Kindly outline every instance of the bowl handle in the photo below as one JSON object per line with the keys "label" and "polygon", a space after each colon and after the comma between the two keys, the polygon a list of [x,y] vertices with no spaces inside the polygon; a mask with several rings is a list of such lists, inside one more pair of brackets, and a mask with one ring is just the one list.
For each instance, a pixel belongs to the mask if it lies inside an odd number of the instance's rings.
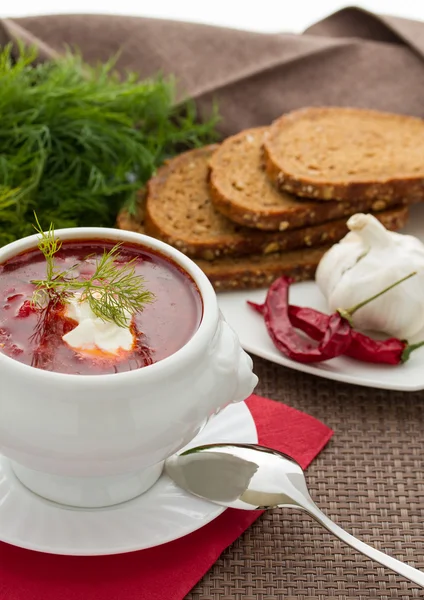
{"label": "bowl handle", "polygon": [[258,380],[257,376],[253,372],[253,362],[251,358],[242,348],[237,335],[221,314],[221,318],[216,337],[217,343],[213,350],[215,367],[220,375],[225,375],[231,379],[231,383],[233,390],[232,396],[228,403],[239,402],[245,400],[253,391],[257,384]]}

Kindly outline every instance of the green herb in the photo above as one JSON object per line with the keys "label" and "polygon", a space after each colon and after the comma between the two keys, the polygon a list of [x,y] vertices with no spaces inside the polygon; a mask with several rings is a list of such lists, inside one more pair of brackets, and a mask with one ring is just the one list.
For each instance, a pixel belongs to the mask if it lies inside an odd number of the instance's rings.
{"label": "green herb", "polygon": [[73,275],[73,271],[77,265],[63,271],[58,270],[55,264],[54,257],[63,244],[55,236],[53,223],[45,233],[40,225],[37,216],[35,230],[40,234],[38,245],[46,260],[46,279],[32,281],[36,286],[33,296],[32,302],[40,307],[45,307],[58,302],[66,303],[73,294],[78,293],[81,299],[88,302],[93,313],[104,321],[116,323],[119,327],[129,327],[129,317],[142,310],[145,305],[154,301],[154,295],[144,287],[144,278],[135,272],[135,258],[124,263],[118,267],[115,262],[120,259],[119,248],[121,244],[117,244],[108,252],[104,251],[102,257],[97,260],[95,271],[89,279],[79,279]]}
{"label": "green herb", "polygon": [[116,73],[114,60],[93,67],[84,63],[80,56],[69,52],[56,61],[37,64],[36,50],[19,47],[15,57],[10,46],[5,46],[0,52],[0,245],[31,233],[34,209],[43,222],[54,222],[57,228],[77,226],[113,226],[119,209],[124,205],[135,211],[138,193],[163,160],[185,149],[204,145],[216,139],[216,112],[208,122],[198,124],[194,104],[188,100],[176,107],[174,80],[158,77],[141,81],[134,72],[121,77]]}

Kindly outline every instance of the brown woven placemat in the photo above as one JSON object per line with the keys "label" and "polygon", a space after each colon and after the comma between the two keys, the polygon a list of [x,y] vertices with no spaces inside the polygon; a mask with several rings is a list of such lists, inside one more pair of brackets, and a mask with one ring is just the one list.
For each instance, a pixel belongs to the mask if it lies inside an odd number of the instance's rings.
{"label": "brown woven placemat", "polygon": [[[346,385],[299,373],[254,357],[256,371],[260,380],[257,393],[305,411],[323,421],[336,432],[333,439],[308,470],[307,477],[312,497],[328,515],[354,535],[381,550],[424,570],[424,393],[400,393]],[[268,512],[225,552],[211,570],[186,598],[190,600],[228,600],[335,599],[406,599],[423,597],[422,590],[369,560],[340,542],[306,516],[293,510],[280,509]]]}

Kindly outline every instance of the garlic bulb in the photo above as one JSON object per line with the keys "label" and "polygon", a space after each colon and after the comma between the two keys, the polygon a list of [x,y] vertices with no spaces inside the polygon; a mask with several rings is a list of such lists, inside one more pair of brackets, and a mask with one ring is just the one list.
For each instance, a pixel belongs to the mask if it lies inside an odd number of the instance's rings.
{"label": "garlic bulb", "polygon": [[348,220],[347,225],[350,231],[339,243],[334,245],[322,258],[316,273],[316,282],[326,298],[331,311],[341,308],[347,309],[376,294],[407,275],[415,271],[417,275],[402,283],[358,310],[353,317],[353,323],[356,329],[382,332],[403,339],[409,338],[424,328],[424,245],[415,237],[388,231],[375,217],[369,214],[356,214]]}

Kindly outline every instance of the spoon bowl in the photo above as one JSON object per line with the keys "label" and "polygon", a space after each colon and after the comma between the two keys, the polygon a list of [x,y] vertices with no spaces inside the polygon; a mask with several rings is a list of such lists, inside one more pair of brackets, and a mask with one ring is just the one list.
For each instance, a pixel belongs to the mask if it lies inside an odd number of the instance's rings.
{"label": "spoon bowl", "polygon": [[226,507],[248,510],[262,510],[285,506],[302,508],[305,495],[310,499],[302,469],[298,463],[288,456],[273,450],[258,445],[230,444],[221,443],[193,448],[179,455],[175,455],[166,462],[166,471],[178,486],[195,495]]}

